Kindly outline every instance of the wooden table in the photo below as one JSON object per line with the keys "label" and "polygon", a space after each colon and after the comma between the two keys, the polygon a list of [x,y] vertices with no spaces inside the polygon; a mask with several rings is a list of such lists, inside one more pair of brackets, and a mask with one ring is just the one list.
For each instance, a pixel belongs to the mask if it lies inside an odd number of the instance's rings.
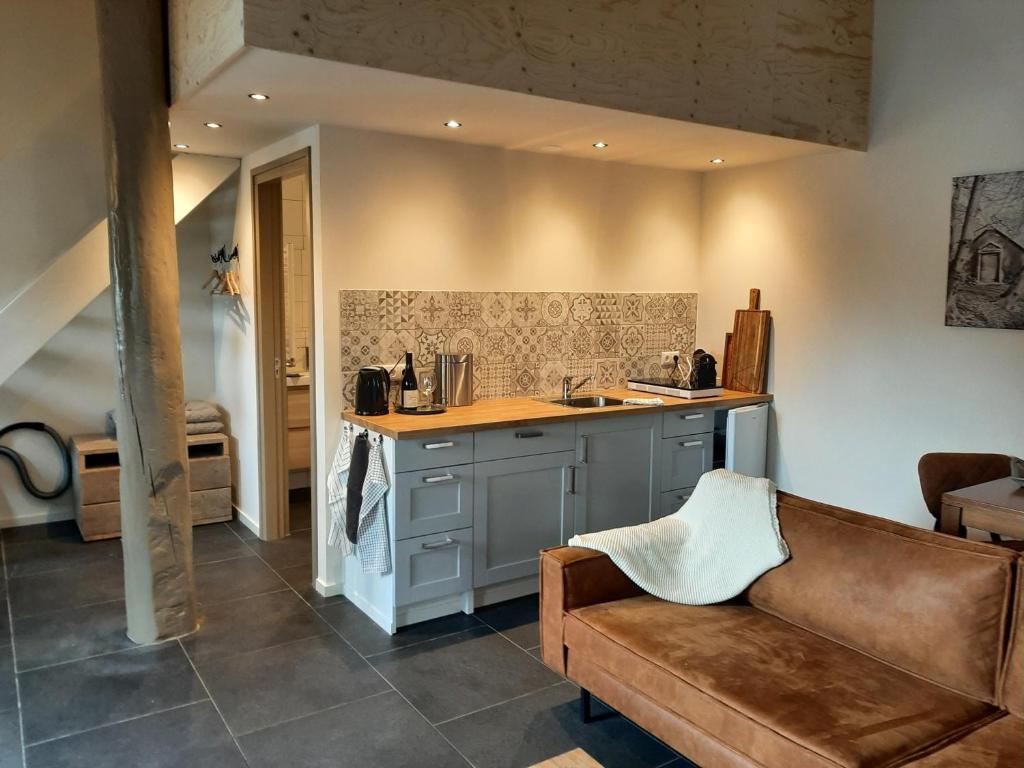
{"label": "wooden table", "polygon": [[530,768],[601,768],[600,764],[593,760],[584,750],[578,748],[571,751],[534,765]]}
{"label": "wooden table", "polygon": [[941,532],[953,535],[960,535],[961,525],[1015,538],[1024,539],[1024,487],[1007,477],[943,494],[940,527]]}

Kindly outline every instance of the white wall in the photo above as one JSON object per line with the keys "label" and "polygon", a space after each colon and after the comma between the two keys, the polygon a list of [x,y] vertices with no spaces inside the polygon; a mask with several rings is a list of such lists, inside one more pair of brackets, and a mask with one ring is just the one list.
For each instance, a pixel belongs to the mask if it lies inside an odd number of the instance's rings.
{"label": "white wall", "polygon": [[938,2],[931,0],[879,0],[876,9],[871,141],[867,154],[831,154],[706,174],[703,186],[701,293],[697,342],[719,351],[734,309],[746,306],[748,287],[762,288],[762,306],[772,310],[775,324],[769,387],[776,397],[771,466],[780,487],[805,496],[930,527],[917,482],[916,463],[921,453],[937,450],[992,451],[1024,455],[1024,332],[943,327],[951,178],[965,174],[1024,169],[1024,34],[1024,4],[1017,0]]}

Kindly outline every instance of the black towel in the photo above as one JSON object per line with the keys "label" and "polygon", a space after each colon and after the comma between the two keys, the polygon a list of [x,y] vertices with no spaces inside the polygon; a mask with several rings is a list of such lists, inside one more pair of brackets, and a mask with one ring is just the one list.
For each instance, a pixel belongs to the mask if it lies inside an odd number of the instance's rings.
{"label": "black towel", "polygon": [[364,431],[356,437],[352,450],[347,484],[346,525],[346,536],[351,543],[356,544],[357,536],[359,516],[362,503],[362,491],[368,466],[369,452],[369,438],[368,433]]}

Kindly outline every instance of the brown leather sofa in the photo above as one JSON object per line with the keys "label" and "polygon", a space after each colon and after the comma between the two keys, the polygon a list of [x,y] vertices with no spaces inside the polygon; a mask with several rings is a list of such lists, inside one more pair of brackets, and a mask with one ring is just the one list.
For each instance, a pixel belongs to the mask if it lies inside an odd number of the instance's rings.
{"label": "brown leather sofa", "polygon": [[662,601],[641,591],[604,555],[584,548],[562,547],[543,551],[541,563],[541,641],[543,661],[704,768],[726,766],[879,768],[910,764],[930,768],[1023,768],[1024,760],[1024,611],[1017,553],[991,545],[959,539],[779,493],[780,526],[791,551],[791,560],[758,579],[741,599],[714,606],[686,606]]}

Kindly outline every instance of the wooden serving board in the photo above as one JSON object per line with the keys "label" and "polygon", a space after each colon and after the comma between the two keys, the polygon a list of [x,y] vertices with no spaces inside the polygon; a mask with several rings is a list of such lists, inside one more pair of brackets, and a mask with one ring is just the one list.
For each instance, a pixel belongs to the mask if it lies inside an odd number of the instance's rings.
{"label": "wooden serving board", "polygon": [[739,391],[763,394],[766,390],[767,357],[771,320],[770,311],[759,309],[760,299],[760,289],[751,289],[748,309],[736,311],[733,330],[729,344],[728,365],[725,374],[728,378],[723,383],[726,388]]}

